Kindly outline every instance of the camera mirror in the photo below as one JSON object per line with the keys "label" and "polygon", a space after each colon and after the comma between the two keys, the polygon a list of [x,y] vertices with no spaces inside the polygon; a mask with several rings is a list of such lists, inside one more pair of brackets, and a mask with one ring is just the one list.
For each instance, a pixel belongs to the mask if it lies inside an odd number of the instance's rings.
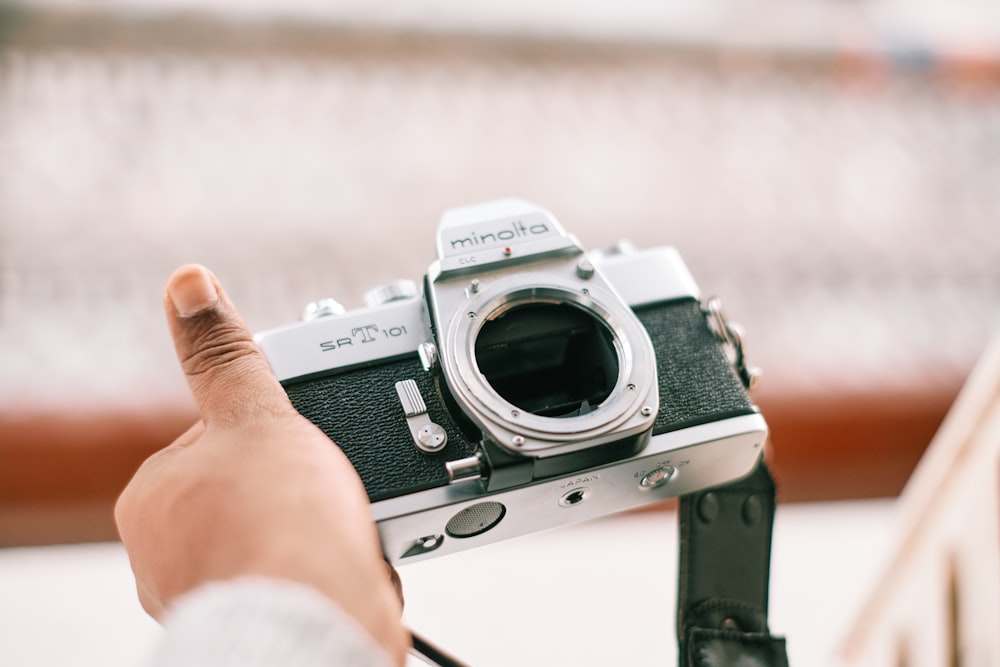
{"label": "camera mirror", "polygon": [[582,308],[563,303],[531,302],[513,306],[485,323],[479,331],[475,344],[476,363],[487,382],[504,400],[525,411],[540,416],[558,418],[583,416],[597,409],[610,395],[619,378],[619,359],[611,330],[597,317]]}

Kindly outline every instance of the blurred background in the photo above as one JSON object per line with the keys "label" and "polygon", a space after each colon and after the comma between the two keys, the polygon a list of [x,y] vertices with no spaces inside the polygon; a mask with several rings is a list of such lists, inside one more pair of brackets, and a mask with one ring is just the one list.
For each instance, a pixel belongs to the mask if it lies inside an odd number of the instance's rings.
{"label": "blurred background", "polygon": [[[43,552],[56,563],[125,564],[115,546],[67,561],[28,546],[115,540],[109,508],[139,462],[178,435],[195,416],[164,325],[160,298],[163,282],[175,265],[196,260],[214,269],[256,331],[292,322],[308,301],[329,295],[354,308],[368,288],[401,277],[419,279],[433,258],[435,225],[445,207],[516,195],[547,207],[590,249],[629,238],[638,246],[677,245],[704,292],[721,295],[731,316],[747,328],[749,359],[766,373],[756,396],[770,424],[781,497],[787,503],[834,501],[852,511],[820,532],[830,540],[883,533],[887,502],[899,493],[1000,317],[1000,5],[989,0],[810,0],[714,0],[462,3],[451,0],[412,2],[177,0],[43,0],[0,4],[0,546],[34,564]],[[828,505],[788,508],[806,526]]]}

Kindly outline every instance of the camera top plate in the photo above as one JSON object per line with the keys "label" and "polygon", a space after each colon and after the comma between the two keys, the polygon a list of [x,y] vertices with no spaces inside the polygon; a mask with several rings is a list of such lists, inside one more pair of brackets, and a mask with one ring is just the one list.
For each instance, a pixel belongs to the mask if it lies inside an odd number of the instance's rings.
{"label": "camera top plate", "polygon": [[[447,211],[441,221],[438,234],[439,260],[429,270],[427,302],[441,367],[453,396],[493,443],[517,456],[544,457],[558,456],[649,432],[659,404],[655,354],[646,331],[624,299],[586,257],[575,238],[567,233],[551,213],[521,200],[509,199]],[[477,355],[479,337],[487,326],[513,311],[537,307],[569,307],[582,311],[611,342],[615,356],[613,386],[590,411],[568,419],[540,415],[509,400],[489,381]],[[509,362],[518,363],[513,339]],[[529,331],[538,346],[543,334]]]}

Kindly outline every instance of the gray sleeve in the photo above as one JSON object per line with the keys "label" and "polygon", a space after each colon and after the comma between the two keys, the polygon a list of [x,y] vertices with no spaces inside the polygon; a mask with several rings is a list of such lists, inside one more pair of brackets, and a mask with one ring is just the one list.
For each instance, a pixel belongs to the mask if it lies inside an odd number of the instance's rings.
{"label": "gray sleeve", "polygon": [[164,619],[165,636],[152,661],[153,667],[273,667],[392,667],[389,658],[353,619],[326,597],[306,586],[290,582],[260,578],[245,578],[231,581],[208,584],[178,599]]}

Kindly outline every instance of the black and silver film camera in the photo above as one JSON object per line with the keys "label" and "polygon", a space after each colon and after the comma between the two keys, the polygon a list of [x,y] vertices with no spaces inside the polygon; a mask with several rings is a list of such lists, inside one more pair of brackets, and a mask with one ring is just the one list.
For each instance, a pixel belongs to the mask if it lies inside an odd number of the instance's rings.
{"label": "black and silver film camera", "polygon": [[422,290],[402,282],[372,291],[367,307],[345,313],[330,300],[312,303],[304,321],[258,334],[257,341],[297,409],[316,424],[345,452],[365,483],[388,561],[404,563],[627,509],[733,480],[751,472],[762,450],[767,426],[746,393],[752,376],[744,366],[738,331],[726,323],[714,301],[705,303],[678,253],[671,247],[586,254],[550,213],[521,200],[503,200],[446,211],[437,234],[437,261],[431,265]]}

